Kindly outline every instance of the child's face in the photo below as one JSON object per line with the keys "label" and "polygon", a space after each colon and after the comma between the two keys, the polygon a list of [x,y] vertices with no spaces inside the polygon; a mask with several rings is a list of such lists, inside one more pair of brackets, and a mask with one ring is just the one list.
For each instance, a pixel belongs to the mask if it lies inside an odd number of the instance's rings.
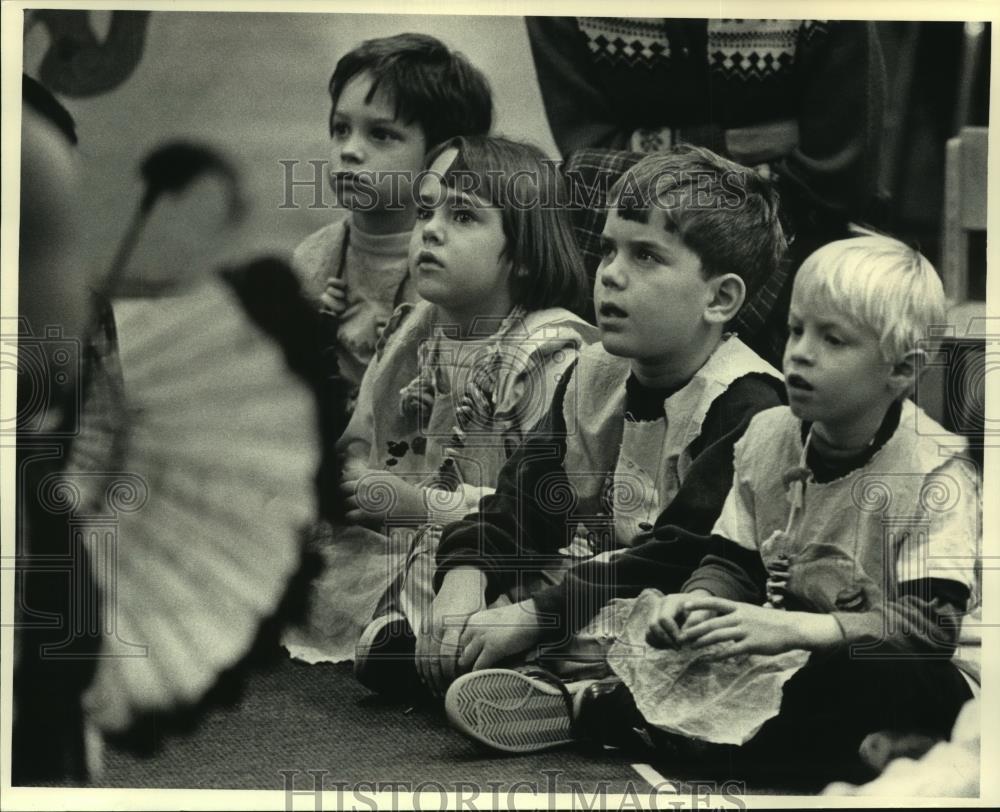
{"label": "child's face", "polygon": [[653,209],[645,223],[621,218],[616,210],[610,210],[602,236],[604,246],[603,256],[595,278],[594,302],[603,345],[609,353],[650,363],[679,360],[698,353],[704,340],[703,312],[713,297],[713,285],[703,277],[700,258],[686,246],[679,236],[665,229],[665,212]]}
{"label": "child's face", "polygon": [[820,424],[829,430],[828,434],[849,437],[855,435],[857,427],[876,425],[897,393],[892,384],[893,365],[883,359],[876,333],[845,315],[831,310],[810,294],[809,286],[795,281],[789,313],[789,333],[783,363],[790,408],[798,418]]}
{"label": "child's face", "polygon": [[[352,209],[385,210],[392,202],[408,208],[412,203],[412,179],[420,172],[427,145],[422,129],[416,122],[408,123],[396,119],[393,95],[379,89],[369,103],[365,101],[371,86],[371,76],[363,72],[349,80],[343,89],[332,118],[330,182],[340,204]],[[394,180],[386,173],[400,173],[398,180]],[[355,177],[358,173],[365,173],[361,182]]]}
{"label": "child's face", "polygon": [[463,193],[442,183],[442,177],[457,156],[457,149],[447,149],[433,162],[416,191],[418,203],[417,219],[410,239],[409,260],[417,291],[422,298],[457,312],[480,306],[482,315],[494,315],[509,300],[510,265],[501,255],[506,245],[500,209],[485,203],[474,194]]}

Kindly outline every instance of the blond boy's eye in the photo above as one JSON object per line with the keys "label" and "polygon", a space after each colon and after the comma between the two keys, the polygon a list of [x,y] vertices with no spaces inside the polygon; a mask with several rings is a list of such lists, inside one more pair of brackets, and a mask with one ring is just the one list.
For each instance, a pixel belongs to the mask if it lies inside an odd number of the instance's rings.
{"label": "blond boy's eye", "polygon": [[342,122],[335,122],[331,129],[333,136],[341,136],[346,135],[349,131],[349,127],[346,123]]}

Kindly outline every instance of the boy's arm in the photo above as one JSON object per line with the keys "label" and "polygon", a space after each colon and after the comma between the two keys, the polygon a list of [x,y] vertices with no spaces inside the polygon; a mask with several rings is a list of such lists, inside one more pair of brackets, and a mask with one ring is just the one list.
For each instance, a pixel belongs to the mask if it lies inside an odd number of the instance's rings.
{"label": "boy's arm", "polygon": [[880,651],[917,653],[948,657],[953,653],[960,633],[961,619],[979,589],[981,530],[981,502],[979,477],[971,462],[960,458],[953,458],[925,478],[923,488],[926,516],[929,521],[926,532],[909,532],[900,546],[895,564],[899,587],[897,596],[864,612],[833,612],[849,643],[869,646]]}
{"label": "boy's arm", "polygon": [[445,528],[438,547],[434,585],[437,592],[447,572],[458,567],[472,567],[485,573],[488,580],[486,599],[489,604],[520,579],[540,572],[565,543],[568,505],[556,506],[544,494],[552,492],[552,484],[566,479],[562,463],[566,453],[565,424],[562,414],[564,396],[572,372],[564,376],[556,391],[548,414],[501,469],[495,493],[482,499],[479,511]]}
{"label": "boy's arm", "polygon": [[970,594],[967,586],[952,580],[930,578],[902,583],[896,600],[887,601],[866,612],[838,611],[831,613],[841,629],[845,644],[853,647],[856,652],[867,651],[872,654],[888,655],[897,654],[924,655],[949,659],[955,651],[963,617],[966,611]]}
{"label": "boy's arm", "polygon": [[[825,648],[848,645],[859,656],[917,656],[946,659],[953,655],[976,578],[979,530],[979,499],[977,478],[955,460],[926,481],[925,488],[955,496],[947,510],[936,511],[930,505],[930,524],[926,533],[910,533],[898,552],[896,571],[899,583],[896,594],[887,600],[876,594],[874,604],[865,610],[835,610],[821,618],[815,609],[782,613],[799,648]],[[735,601],[760,604],[763,593],[740,589],[740,583],[750,584],[751,569],[740,572],[741,559],[734,556],[720,556],[713,550],[684,587],[685,592],[699,589]],[[741,528],[739,486],[736,482],[715,531],[743,540],[749,531]],[[765,577],[762,564],[756,578]]]}
{"label": "boy's arm", "polygon": [[[728,390],[716,399],[705,418],[699,438],[692,447],[692,464],[676,496],[658,517],[649,538],[612,554],[588,560],[571,568],[561,583],[540,591],[534,597],[539,610],[557,619],[554,629],[563,634],[574,631],[587,622],[611,598],[634,596],[649,586],[667,592],[679,591],[706,554],[715,551],[741,563],[740,570],[755,571],[754,559],[759,560],[756,550],[743,552],[731,550],[725,539],[739,536],[716,531],[718,537],[710,545],[708,537],[727,500],[734,477],[734,448],[755,414],[782,403],[783,385],[776,380],[765,376],[747,375],[733,383]],[[736,575],[735,584],[728,593],[750,589],[743,575]]]}

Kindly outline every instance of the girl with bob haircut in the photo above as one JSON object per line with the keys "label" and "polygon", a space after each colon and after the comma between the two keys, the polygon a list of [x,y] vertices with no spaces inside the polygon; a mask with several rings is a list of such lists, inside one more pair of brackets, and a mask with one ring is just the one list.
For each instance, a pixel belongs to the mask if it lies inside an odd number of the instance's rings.
{"label": "girl with bob haircut", "polygon": [[355,413],[337,446],[345,461],[341,495],[346,501],[346,524],[332,528],[322,552],[327,567],[314,584],[309,621],[289,642],[293,652],[307,659],[350,660],[363,630],[356,669],[363,682],[367,665],[390,661],[367,655],[388,641],[409,647],[410,662],[423,611],[433,598],[434,557],[441,526],[477,508],[480,497],[494,490],[499,470],[527,432],[546,414],[561,378],[582,347],[597,340],[597,331],[577,314],[586,300],[586,279],[567,217],[554,202],[565,198],[560,175],[536,147],[498,137],[454,137],[431,150],[413,187],[418,217],[410,239],[409,268],[421,303],[400,305],[388,323],[362,381]]}
{"label": "girl with bob haircut", "polygon": [[536,147],[504,138],[459,136],[432,148],[426,159],[426,175],[434,174],[434,165],[442,154],[455,149],[458,155],[442,175],[446,186],[473,192],[499,209],[501,223],[506,242],[503,254],[519,271],[512,280],[511,292],[516,304],[533,303],[532,308],[560,307],[581,313],[591,293],[571,227],[561,204],[569,198],[559,168]]}

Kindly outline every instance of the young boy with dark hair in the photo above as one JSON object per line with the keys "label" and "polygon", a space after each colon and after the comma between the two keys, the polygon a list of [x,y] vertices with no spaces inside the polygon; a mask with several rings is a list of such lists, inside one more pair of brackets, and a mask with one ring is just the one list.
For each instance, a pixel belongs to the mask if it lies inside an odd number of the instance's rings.
{"label": "young boy with dark hair", "polygon": [[[754,172],[700,148],[684,147],[636,163],[616,184],[604,234],[604,255],[595,284],[595,303],[602,344],[586,348],[561,381],[550,412],[502,469],[496,493],[481,500],[480,512],[443,529],[429,628],[415,629],[416,643],[384,640],[385,669],[415,660],[424,685],[440,694],[459,673],[525,654],[542,642],[567,641],[614,595],[634,595],[647,585],[682,584],[706,551],[704,544],[661,544],[657,530],[668,522],[706,533],[722,506],[732,469],[732,448],[754,413],[781,403],[781,375],[725,330],[747,297],[781,259],[785,248],[774,192]],[[412,681],[401,675],[367,682],[402,686]]]}
{"label": "young boy with dark hair", "polygon": [[[784,368],[790,405],[757,414],[735,447],[733,484],[712,530],[719,544],[684,584],[665,596],[643,595],[629,644],[637,647],[629,657],[610,657],[616,677],[580,688],[568,715],[559,689],[526,674],[497,669],[464,676],[448,694],[449,714],[467,734],[502,749],[536,750],[582,734],[610,742],[632,727],[676,755],[687,751],[678,734],[717,744],[699,751],[728,773],[765,775],[783,782],[862,777],[859,750],[865,738],[882,730],[947,738],[962,704],[978,692],[977,625],[962,629],[962,616],[978,607],[980,512],[978,474],[965,455],[965,441],[941,428],[909,399],[925,357],[920,342],[944,316],[944,293],[936,271],[920,253],[888,237],[870,235],[829,243],[806,259],[793,286]],[[730,707],[727,726],[740,729],[741,746],[718,749],[719,736],[705,734],[725,697],[705,693],[704,685],[734,691],[742,684],[741,704]],[[776,697],[753,691],[748,670],[791,656],[802,656]],[[503,696],[504,709],[479,725],[466,708]],[[745,707],[769,705],[754,724],[744,724]],[[671,649],[658,656],[644,649],[634,630],[654,649]],[[675,664],[698,663],[678,677]]]}
{"label": "young boy with dark hair", "polygon": [[453,136],[487,134],[492,122],[492,99],[487,79],[466,58],[429,35],[409,33],[363,42],[339,60],[329,82],[331,151],[329,179],[341,207],[331,224],[308,236],[294,251],[293,264],[308,295],[336,320],[334,349],[340,376],[356,389],[374,352],[378,329],[400,303],[418,300],[407,268],[407,249],[416,211],[411,188],[429,148]]}

